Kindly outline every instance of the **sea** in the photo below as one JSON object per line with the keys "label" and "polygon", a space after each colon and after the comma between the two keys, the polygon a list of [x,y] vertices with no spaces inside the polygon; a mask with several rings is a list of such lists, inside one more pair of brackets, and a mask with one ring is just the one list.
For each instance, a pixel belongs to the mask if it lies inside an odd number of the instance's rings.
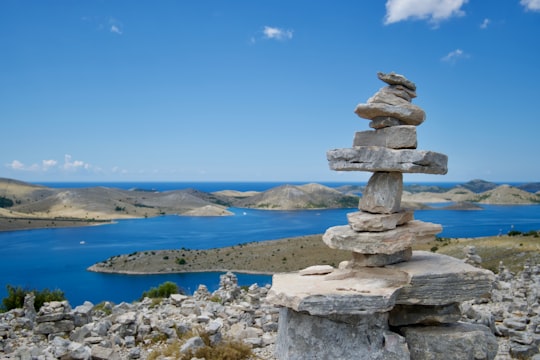
{"label": "sea", "polygon": [[[171,215],[144,219],[121,220],[111,224],[97,226],[0,232],[0,299],[7,295],[6,285],[19,286],[29,289],[61,289],[73,307],[89,301],[95,304],[106,300],[116,303],[137,301],[143,292],[166,281],[175,282],[186,294],[191,294],[203,283],[211,291],[218,289],[221,272],[209,272],[149,275],[129,275],[94,273],[86,270],[89,266],[115,255],[163,249],[207,249],[291,237],[323,233],[328,227],[347,224],[346,214],[357,209],[342,209],[275,211],[238,208],[230,208],[235,216],[215,217],[192,217]],[[540,205],[482,205],[483,211],[443,210],[415,210],[415,219],[441,224],[444,230],[437,236],[454,238],[461,237],[469,238],[505,234],[512,230],[527,232],[531,230],[540,230]],[[102,186],[126,189],[139,189],[163,191],[191,188],[207,192],[223,190],[262,191],[284,184],[272,182],[135,183],[101,183],[39,183],[53,188],[74,188]],[[262,287],[271,283],[271,275],[236,273],[240,285],[257,284]],[[432,183],[423,185],[435,185],[451,188],[457,183]],[[321,183],[333,187],[351,184],[345,183]],[[300,185],[305,183],[289,182],[288,184]]]}

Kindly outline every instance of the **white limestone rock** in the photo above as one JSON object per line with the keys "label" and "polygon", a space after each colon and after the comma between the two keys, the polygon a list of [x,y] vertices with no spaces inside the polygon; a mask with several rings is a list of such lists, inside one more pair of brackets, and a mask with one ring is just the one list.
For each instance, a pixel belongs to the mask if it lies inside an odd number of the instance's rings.
{"label": "white limestone rock", "polygon": [[329,265],[313,265],[299,271],[300,276],[313,275],[324,275],[330,273],[334,271],[333,267]]}
{"label": "white limestone rock", "polygon": [[329,150],[327,153],[330,169],[337,171],[350,171],[393,172],[412,173],[443,174],[447,174],[447,167],[448,157],[444,154],[428,151],[408,149],[389,149],[384,147],[370,146],[362,146],[358,147]]}

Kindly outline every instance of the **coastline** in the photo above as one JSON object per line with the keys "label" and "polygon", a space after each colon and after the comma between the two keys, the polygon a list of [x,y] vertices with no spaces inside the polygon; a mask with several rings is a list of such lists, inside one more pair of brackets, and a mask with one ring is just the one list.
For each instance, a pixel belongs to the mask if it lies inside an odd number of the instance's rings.
{"label": "coastline", "polygon": [[[140,275],[212,272],[232,272],[249,274],[272,275],[276,273],[293,272],[314,265],[330,265],[337,268],[340,262],[351,260],[351,253],[347,251],[330,249],[322,242],[322,234],[296,237],[250,243],[228,247],[203,250],[161,250],[138,252],[127,255],[117,255],[88,267],[87,271],[113,274]],[[525,235],[513,236],[503,235],[473,238],[445,239],[437,238],[430,242],[415,246],[413,250],[433,251],[460,259],[464,259],[466,246],[473,245],[482,259],[482,266],[496,273],[501,260],[511,271],[519,271],[529,258],[535,263],[540,262],[540,250],[537,245],[537,236]],[[183,259],[183,265],[178,264],[179,259]]]}
{"label": "coastline", "polygon": [[116,223],[115,219],[107,220],[97,220],[75,219],[42,218],[32,217],[19,218],[9,217],[0,217],[0,232],[46,229],[77,227],[107,225]]}

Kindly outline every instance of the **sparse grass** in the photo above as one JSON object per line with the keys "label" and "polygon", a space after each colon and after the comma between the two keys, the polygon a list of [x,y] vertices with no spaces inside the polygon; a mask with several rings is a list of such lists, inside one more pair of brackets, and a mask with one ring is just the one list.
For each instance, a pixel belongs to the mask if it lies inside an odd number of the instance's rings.
{"label": "sparse grass", "polygon": [[448,241],[444,242],[445,246],[440,246],[440,242],[432,242],[414,247],[418,250],[427,250],[434,246],[438,246],[437,253],[449,255],[461,259],[465,258],[464,248],[468,245],[475,246],[477,253],[482,259],[482,266],[496,273],[498,269],[500,261],[511,271],[515,273],[521,271],[526,260],[530,259],[534,262],[540,262],[540,240],[533,236],[518,235],[506,236],[498,236],[477,238],[461,239],[448,239]]}
{"label": "sparse grass", "polygon": [[[180,340],[167,344],[161,348],[154,347],[152,353],[146,358],[149,360],[155,360],[164,356],[168,358],[172,358],[180,360],[187,360],[195,358],[210,360],[241,360],[248,359],[252,357],[251,347],[243,342],[229,339],[224,340],[214,345],[211,344],[210,336],[206,333],[199,334],[195,331],[186,333]],[[193,351],[188,351],[184,353],[180,351],[182,346],[187,340],[194,336],[200,336],[204,342],[204,346]]]}

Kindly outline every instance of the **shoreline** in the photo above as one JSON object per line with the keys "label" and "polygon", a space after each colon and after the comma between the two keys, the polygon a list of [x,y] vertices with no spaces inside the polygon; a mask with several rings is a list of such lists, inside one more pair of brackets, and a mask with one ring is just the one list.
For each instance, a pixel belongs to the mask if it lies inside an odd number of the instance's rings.
{"label": "shoreline", "polygon": [[[315,265],[328,265],[338,268],[341,261],[351,261],[351,251],[329,249],[322,240],[322,233],[289,238],[248,243],[228,247],[199,250],[180,249],[143,251],[111,257],[88,267],[87,271],[110,274],[136,275],[181,274],[215,272],[231,272],[248,274],[271,275],[278,273],[294,272]],[[465,246],[474,245],[478,254],[483,259],[482,266],[496,273],[501,260],[511,271],[518,271],[527,259],[540,263],[540,250],[537,245],[539,232],[536,236],[528,235],[511,236],[507,235],[470,238],[437,238],[427,243],[413,246],[413,250],[433,251],[460,259],[465,259]]]}
{"label": "shoreline", "polygon": [[6,217],[0,216],[0,232],[19,231],[62,228],[71,228],[91,226],[96,226],[114,224],[116,223],[116,219],[98,220],[76,219],[41,218],[33,217],[27,217],[23,218],[17,217]]}

